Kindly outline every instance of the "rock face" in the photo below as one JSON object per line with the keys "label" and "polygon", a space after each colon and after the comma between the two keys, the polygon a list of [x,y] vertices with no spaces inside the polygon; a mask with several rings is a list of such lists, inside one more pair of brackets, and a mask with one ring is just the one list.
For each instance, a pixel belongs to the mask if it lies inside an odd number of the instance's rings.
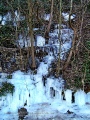
{"label": "rock face", "polygon": [[18,109],[18,115],[20,120],[23,120],[26,115],[28,115],[27,109],[23,108],[19,108],[21,109]]}

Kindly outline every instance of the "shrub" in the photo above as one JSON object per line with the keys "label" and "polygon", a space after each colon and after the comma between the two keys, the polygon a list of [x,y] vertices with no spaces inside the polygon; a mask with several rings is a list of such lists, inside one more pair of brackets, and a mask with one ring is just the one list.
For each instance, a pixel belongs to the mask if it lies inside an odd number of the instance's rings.
{"label": "shrub", "polygon": [[0,96],[6,96],[8,94],[6,93],[10,93],[13,94],[14,90],[14,85],[10,84],[12,83],[3,82],[1,87],[0,90]]}

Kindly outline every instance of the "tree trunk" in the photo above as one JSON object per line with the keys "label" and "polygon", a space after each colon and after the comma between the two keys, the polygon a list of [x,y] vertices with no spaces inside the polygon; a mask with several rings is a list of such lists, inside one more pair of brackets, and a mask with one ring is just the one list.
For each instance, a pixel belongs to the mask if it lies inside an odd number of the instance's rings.
{"label": "tree trunk", "polygon": [[70,61],[74,51],[75,40],[76,36],[76,29],[72,26],[71,22],[71,18],[72,10],[73,0],[71,0],[70,3],[70,7],[69,20],[69,24],[73,31],[74,31],[74,35],[71,49],[65,64],[63,68],[63,70],[65,70],[69,64]]}
{"label": "tree trunk", "polygon": [[59,42],[59,53],[57,65],[56,71],[56,75],[58,78],[60,73],[61,67],[60,69],[61,65],[60,57],[61,51],[61,26],[62,28],[61,24],[62,22],[61,18],[62,14],[61,16],[62,12],[62,0],[60,0],[60,9],[59,13],[60,11],[59,16],[59,32],[58,36]]}
{"label": "tree trunk", "polygon": [[53,15],[53,8],[54,0],[51,0],[51,10],[49,22],[45,32],[45,38],[48,38],[49,37],[49,33],[52,21]]}
{"label": "tree trunk", "polygon": [[27,16],[29,16],[28,20],[29,34],[31,46],[31,59],[32,63],[31,68],[34,69],[36,68],[35,58],[34,51],[34,41],[33,30],[32,21],[33,23],[32,18],[33,20],[32,15],[32,0],[28,0],[28,9],[29,15]]}

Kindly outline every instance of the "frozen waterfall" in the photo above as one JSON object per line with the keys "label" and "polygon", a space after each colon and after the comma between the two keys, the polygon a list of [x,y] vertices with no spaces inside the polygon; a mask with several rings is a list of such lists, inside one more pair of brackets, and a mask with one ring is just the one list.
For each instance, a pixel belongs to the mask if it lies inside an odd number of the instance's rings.
{"label": "frozen waterfall", "polygon": [[[64,100],[63,100],[62,89],[62,85],[63,79],[61,79],[58,81],[57,79],[52,78],[48,78],[45,87],[42,80],[42,74],[38,73],[40,74],[33,75],[32,79],[31,80],[30,74],[24,74],[24,73],[20,71],[16,71],[13,75],[12,79],[8,81],[15,85],[15,91],[12,96],[12,94],[7,94],[7,96],[0,97],[0,105],[1,107],[5,107],[7,108],[5,112],[4,110],[5,114],[7,112],[17,112],[19,108],[24,107],[25,105],[29,107],[34,104],[43,103],[52,103],[52,100],[57,101],[58,99],[59,103],[63,103],[63,101],[64,101],[64,104],[68,105],[72,105],[72,91],[70,90],[69,89],[64,92],[65,94],[65,100]],[[87,94],[83,91],[82,90],[78,90],[75,94],[75,104],[79,106],[80,107],[86,104],[86,102],[90,103],[90,93],[87,93]],[[61,80],[61,83],[60,81]]]}

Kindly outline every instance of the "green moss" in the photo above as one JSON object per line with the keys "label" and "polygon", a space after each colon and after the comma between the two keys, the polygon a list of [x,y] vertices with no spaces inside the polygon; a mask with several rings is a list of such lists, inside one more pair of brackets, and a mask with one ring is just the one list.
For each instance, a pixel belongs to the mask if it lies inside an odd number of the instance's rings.
{"label": "green moss", "polygon": [[7,79],[12,79],[12,75],[10,73],[8,76],[7,74]]}
{"label": "green moss", "polygon": [[0,96],[5,96],[9,93],[13,94],[14,90],[14,85],[10,84],[12,83],[3,82],[1,87],[0,90]]}

